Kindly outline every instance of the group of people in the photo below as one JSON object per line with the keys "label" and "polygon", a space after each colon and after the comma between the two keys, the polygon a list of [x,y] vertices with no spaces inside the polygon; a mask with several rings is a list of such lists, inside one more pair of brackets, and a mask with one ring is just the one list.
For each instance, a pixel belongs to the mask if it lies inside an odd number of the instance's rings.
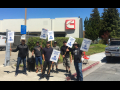
{"label": "group of people", "polygon": [[[59,46],[57,46],[57,42],[55,40],[54,43],[53,47],[50,47],[50,42],[48,41],[46,42],[46,46],[45,48],[41,47],[43,46],[38,43],[40,42],[36,42],[36,46],[34,48],[32,52],[32,57],[35,53],[36,67],[36,73],[38,73],[38,60],[40,63],[41,69],[41,73],[42,73],[39,80],[43,79],[44,77],[45,72],[47,65],[48,67],[47,76],[48,80],[50,76],[50,72],[49,72],[51,65],[52,67],[52,72],[55,72],[54,69],[54,64],[56,65],[56,73],[58,73],[58,63],[59,62],[55,63],[51,61],[50,60],[51,54],[52,56],[53,49],[61,51],[61,54],[63,58],[63,64],[66,68],[66,72],[70,74],[71,74],[70,65],[71,62],[72,64],[72,59],[74,55],[74,65],[76,70],[77,76],[76,82],[77,81],[83,81],[82,67],[82,63],[81,58],[83,55],[83,51],[81,51],[79,46],[76,41],[73,45],[74,47],[74,49],[70,48],[67,45],[66,47],[67,42],[65,40],[63,43],[63,47],[62,45],[61,50]],[[25,40],[23,39],[21,39],[21,44],[17,46],[18,47],[14,50],[10,49],[10,51],[15,52],[19,51],[18,56],[17,64],[16,69],[15,76],[19,75],[18,74],[19,65],[21,61],[22,60],[23,60],[24,68],[24,74],[27,75],[28,75],[26,71],[26,57],[28,53],[28,47],[25,43]],[[42,65],[42,60],[44,60],[44,65]],[[70,58],[69,52],[71,52],[71,56]],[[59,55],[58,61],[60,60],[60,56]]]}

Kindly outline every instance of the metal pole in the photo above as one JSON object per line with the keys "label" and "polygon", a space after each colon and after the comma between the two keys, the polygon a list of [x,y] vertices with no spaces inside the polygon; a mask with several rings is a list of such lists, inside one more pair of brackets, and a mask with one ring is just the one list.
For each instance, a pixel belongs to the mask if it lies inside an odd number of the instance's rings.
{"label": "metal pole", "polygon": [[[26,24],[26,20],[27,8],[25,8],[25,26]],[[25,40],[26,38],[26,33],[25,35]]]}

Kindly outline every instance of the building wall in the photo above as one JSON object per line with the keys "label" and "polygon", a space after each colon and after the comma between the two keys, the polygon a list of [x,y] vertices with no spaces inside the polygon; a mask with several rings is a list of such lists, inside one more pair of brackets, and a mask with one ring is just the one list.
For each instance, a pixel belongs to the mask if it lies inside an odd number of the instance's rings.
{"label": "building wall", "polygon": [[28,19],[26,23],[27,27],[27,32],[29,29],[29,32],[41,32],[42,31],[42,27],[43,28],[50,30],[51,30],[51,19],[50,18],[46,18],[40,19],[42,18],[38,18],[34,19]]}
{"label": "building wall", "polygon": [[[53,30],[51,31],[58,32],[64,32],[66,33],[66,37],[72,36],[73,37],[78,38],[82,38],[83,36],[83,32],[82,28],[83,28],[81,24],[82,24],[82,19],[77,17],[72,17],[68,18],[64,17],[66,18],[54,18],[56,19],[44,18],[29,19],[26,21],[27,29],[26,27],[28,33],[28,29],[29,31],[30,32],[34,32],[35,34],[35,32],[39,35],[42,30],[42,28],[48,29],[49,31]],[[21,30],[21,25],[24,25],[24,19],[3,19],[5,20],[1,20],[0,23],[1,27],[0,25],[0,32],[6,32],[6,29],[16,32],[20,32]],[[65,20],[68,19],[75,19],[75,30],[65,30]]]}
{"label": "building wall", "polygon": [[[66,37],[73,36],[71,37],[79,38],[79,22],[80,18],[73,17],[71,18],[56,18],[52,20],[52,30],[56,32],[66,32]],[[65,30],[65,20],[68,19],[75,19],[75,30]]]}
{"label": "building wall", "polygon": [[16,32],[20,32],[21,30],[21,25],[24,25],[24,19],[6,19],[2,20],[2,31],[5,32],[6,32],[6,29]]}
{"label": "building wall", "polygon": [[0,32],[4,32],[2,30],[2,20],[0,20]]}

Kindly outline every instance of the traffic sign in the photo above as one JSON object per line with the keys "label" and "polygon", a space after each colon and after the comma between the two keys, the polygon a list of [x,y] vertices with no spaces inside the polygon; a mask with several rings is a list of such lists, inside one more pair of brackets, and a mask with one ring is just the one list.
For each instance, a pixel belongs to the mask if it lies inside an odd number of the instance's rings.
{"label": "traffic sign", "polygon": [[21,34],[26,34],[26,25],[21,25]]}

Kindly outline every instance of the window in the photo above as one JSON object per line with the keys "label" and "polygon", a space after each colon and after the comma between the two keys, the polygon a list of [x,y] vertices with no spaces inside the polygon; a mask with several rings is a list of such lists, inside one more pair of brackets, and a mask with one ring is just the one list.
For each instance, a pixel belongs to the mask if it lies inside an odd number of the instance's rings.
{"label": "window", "polygon": [[115,45],[120,45],[120,41],[111,41],[110,46]]}

